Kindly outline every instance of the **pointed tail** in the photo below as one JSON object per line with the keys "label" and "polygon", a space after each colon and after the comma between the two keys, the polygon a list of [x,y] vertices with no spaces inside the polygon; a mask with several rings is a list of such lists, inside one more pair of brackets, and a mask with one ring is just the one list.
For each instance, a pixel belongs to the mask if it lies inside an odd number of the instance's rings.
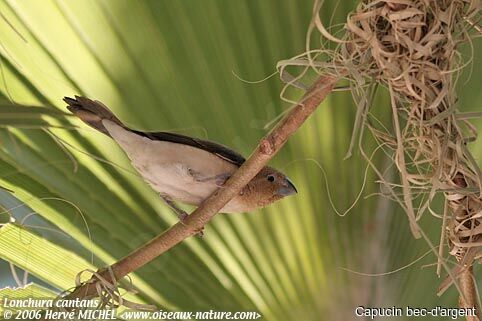
{"label": "pointed tail", "polygon": [[67,109],[70,111],[84,122],[93,128],[109,136],[110,136],[108,131],[103,124],[102,120],[106,119],[111,121],[125,128],[121,121],[103,104],[101,102],[92,100],[84,97],[76,96],[74,97],[76,98],[64,97],[63,101],[67,103]]}

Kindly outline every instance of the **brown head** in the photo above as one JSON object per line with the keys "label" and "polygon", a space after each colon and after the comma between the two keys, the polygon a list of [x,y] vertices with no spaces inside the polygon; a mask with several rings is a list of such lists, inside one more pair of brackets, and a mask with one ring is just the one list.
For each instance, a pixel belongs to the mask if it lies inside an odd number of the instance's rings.
{"label": "brown head", "polygon": [[298,193],[292,182],[282,173],[270,167],[264,167],[243,189],[237,197],[227,204],[237,208],[231,211],[227,209],[227,212],[249,212],[268,205],[287,196]]}

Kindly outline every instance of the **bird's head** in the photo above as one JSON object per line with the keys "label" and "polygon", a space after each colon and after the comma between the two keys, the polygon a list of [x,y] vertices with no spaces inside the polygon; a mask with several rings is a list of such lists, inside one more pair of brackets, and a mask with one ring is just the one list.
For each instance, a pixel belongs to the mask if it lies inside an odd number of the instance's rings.
{"label": "bird's head", "polygon": [[287,196],[298,193],[293,183],[282,173],[270,167],[264,167],[243,189],[240,194],[239,197],[247,207],[254,209],[264,207]]}

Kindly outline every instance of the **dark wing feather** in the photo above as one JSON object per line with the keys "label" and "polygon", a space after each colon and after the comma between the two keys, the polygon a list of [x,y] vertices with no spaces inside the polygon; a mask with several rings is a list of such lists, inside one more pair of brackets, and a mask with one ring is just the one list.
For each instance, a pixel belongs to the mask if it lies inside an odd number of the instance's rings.
{"label": "dark wing feather", "polygon": [[197,148],[202,149],[208,152],[212,153],[225,160],[238,166],[240,166],[245,162],[245,158],[243,156],[227,147],[220,144],[179,134],[168,132],[144,132],[136,131],[131,129],[131,131],[135,133],[148,138],[152,140],[167,141],[169,142],[187,145]]}
{"label": "dark wing feather", "polygon": [[144,132],[133,130],[122,124],[118,118],[104,105],[100,102],[83,97],[75,96],[75,98],[64,97],[64,101],[68,104],[67,108],[73,113],[90,126],[110,136],[109,133],[102,123],[102,119],[108,119],[130,131],[153,140],[165,141],[187,145],[205,150],[206,151],[212,153],[229,162],[239,166],[245,162],[245,158],[236,152],[220,144],[208,141],[168,132]]}

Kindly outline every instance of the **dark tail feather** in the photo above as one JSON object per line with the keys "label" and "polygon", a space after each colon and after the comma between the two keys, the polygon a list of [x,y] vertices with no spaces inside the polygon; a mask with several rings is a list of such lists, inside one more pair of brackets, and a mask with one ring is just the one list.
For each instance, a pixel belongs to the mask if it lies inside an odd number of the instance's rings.
{"label": "dark tail feather", "polygon": [[119,119],[104,105],[101,102],[92,100],[84,97],[76,96],[74,98],[66,97],[65,96],[63,100],[68,104],[67,109],[82,120],[84,122],[95,129],[109,136],[110,136],[107,130],[103,125],[102,120],[106,119],[112,121],[120,126],[125,127]]}

